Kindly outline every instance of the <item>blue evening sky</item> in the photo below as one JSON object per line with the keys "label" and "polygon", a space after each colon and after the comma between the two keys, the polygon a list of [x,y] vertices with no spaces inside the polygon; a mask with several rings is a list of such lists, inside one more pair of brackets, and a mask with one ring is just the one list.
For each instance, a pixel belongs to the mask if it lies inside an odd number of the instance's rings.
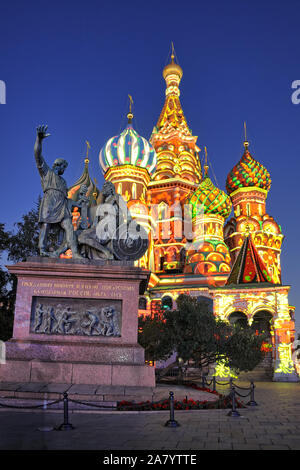
{"label": "blue evening sky", "polygon": [[299,202],[300,106],[292,103],[292,82],[300,79],[299,55],[300,1],[239,0],[179,1],[74,1],[54,0],[50,2],[3,0],[0,11],[0,79],[6,83],[6,105],[0,105],[1,221],[6,223],[8,228],[33,206],[41,191],[39,175],[35,167],[33,152],[36,125],[47,123],[52,136],[45,142],[44,155],[50,164],[59,155],[70,162],[65,177],[69,185],[75,182],[82,173],[86,139],[90,141],[90,170],[101,186],[103,179],[98,162],[99,151],[108,138],[118,133],[125,127],[129,93],[134,97],[134,128],[148,139],[163,106],[165,85],[161,74],[170,53],[170,42],[174,41],[177,58],[184,72],[181,88],[181,100],[188,123],[202,148],[206,145],[219,188],[225,189],[226,175],[241,156],[243,149],[243,121],[247,122],[251,154],[268,168],[271,174],[272,184],[267,201],[267,210],[281,225],[285,237],[282,254],[283,283],[291,285],[290,304],[300,306],[299,271]]}

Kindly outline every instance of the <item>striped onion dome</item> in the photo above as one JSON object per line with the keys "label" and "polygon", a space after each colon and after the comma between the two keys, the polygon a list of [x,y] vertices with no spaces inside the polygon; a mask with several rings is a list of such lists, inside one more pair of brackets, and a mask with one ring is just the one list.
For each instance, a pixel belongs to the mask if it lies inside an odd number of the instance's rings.
{"label": "striped onion dome", "polygon": [[227,177],[226,184],[226,188],[229,195],[236,190],[243,187],[256,187],[261,188],[267,191],[270,189],[271,184],[271,180],[270,175],[266,168],[260,163],[253,158],[249,152],[247,142],[245,142],[245,152],[240,160],[233,168],[230,172]]}
{"label": "striped onion dome", "polygon": [[140,136],[132,127],[131,123],[129,123],[122,133],[109,139],[105,145],[101,150],[99,156],[100,165],[104,173],[111,167],[123,165],[131,165],[147,169],[151,175],[154,171],[156,166],[157,160],[156,152],[150,143],[145,138]]}
{"label": "striped onion dome", "polygon": [[206,176],[199,185],[195,192],[189,198],[187,202],[192,205],[192,214],[193,218],[200,214],[203,209],[204,214],[214,214],[219,215],[226,218],[230,215],[232,208],[232,204],[229,196],[225,192],[214,186],[214,185],[208,176]]}

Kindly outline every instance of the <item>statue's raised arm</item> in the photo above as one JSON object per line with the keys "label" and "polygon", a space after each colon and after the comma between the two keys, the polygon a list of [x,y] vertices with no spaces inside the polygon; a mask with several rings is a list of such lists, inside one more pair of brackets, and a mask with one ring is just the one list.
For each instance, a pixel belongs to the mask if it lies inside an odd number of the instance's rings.
{"label": "statue's raised arm", "polygon": [[[42,188],[44,193],[40,204],[39,213],[40,232],[39,241],[39,251],[41,256],[58,257],[67,250],[71,249],[73,258],[82,258],[78,252],[77,242],[72,223],[72,217],[69,206],[68,197],[68,189],[66,181],[62,176],[68,165],[67,161],[62,158],[56,158],[51,169],[46,163],[42,155],[42,141],[51,134],[47,134],[47,126],[39,126],[37,129],[37,135],[34,147],[35,161],[41,177]],[[50,252],[47,247],[49,226],[50,228],[54,224],[59,225],[64,232],[64,239],[60,246],[54,251]]]}
{"label": "statue's raised arm", "polygon": [[42,178],[47,172],[49,168],[42,155],[42,141],[50,135],[51,134],[47,133],[48,126],[38,126],[36,131],[37,131],[36,141],[35,142],[34,149],[34,153],[37,167]]}

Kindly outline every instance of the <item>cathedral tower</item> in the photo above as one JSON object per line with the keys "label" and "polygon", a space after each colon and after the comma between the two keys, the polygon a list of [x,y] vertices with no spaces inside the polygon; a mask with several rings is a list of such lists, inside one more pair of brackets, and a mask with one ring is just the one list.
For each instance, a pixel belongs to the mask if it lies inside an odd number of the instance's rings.
{"label": "cathedral tower", "polygon": [[184,216],[184,206],[186,198],[197,188],[202,176],[201,167],[198,154],[201,150],[196,146],[197,137],[193,135],[189,128],[181,106],[179,85],[183,74],[182,68],[175,61],[175,54],[172,46],[171,62],[163,70],[163,77],[166,83],[165,102],[156,125],[153,130],[150,140],[157,154],[157,165],[151,181],[148,186],[148,203],[157,209],[152,219],[156,219],[156,228],[154,236],[154,248],[155,272],[159,273],[170,272],[183,272],[186,240],[184,233],[182,221]]}
{"label": "cathedral tower", "polygon": [[120,134],[109,139],[100,151],[99,158],[99,162],[103,172],[105,180],[113,183],[118,194],[122,195],[126,202],[133,218],[145,228],[149,236],[149,247],[145,255],[136,262],[136,265],[148,269],[153,269],[153,256],[151,230],[151,218],[147,204],[146,198],[147,190],[152,175],[156,167],[156,152],[150,143],[136,132],[132,125],[133,114],[132,109],[132,99],[130,96],[130,109],[127,115],[128,123],[126,127]]}
{"label": "cathedral tower", "polygon": [[280,225],[266,212],[266,200],[271,184],[270,174],[264,166],[253,158],[249,151],[249,143],[245,139],[244,146],[244,152],[242,157],[229,173],[226,182],[226,189],[232,201],[234,210],[234,216],[226,225],[224,230],[226,243],[229,247],[233,261],[235,261],[247,233],[251,233],[254,243],[268,270],[273,282],[280,284],[281,280],[280,256],[283,237]]}
{"label": "cathedral tower", "polygon": [[223,228],[225,220],[230,214],[232,209],[232,205],[229,196],[214,185],[208,175],[207,154],[205,147],[205,153],[206,159],[204,167],[204,177],[202,181],[195,192],[188,198],[187,203],[192,205],[193,241],[188,248],[186,253],[187,257],[184,272],[199,275],[204,277],[206,282],[211,285],[224,285],[231,270],[231,260],[228,248],[224,241],[223,234]]}

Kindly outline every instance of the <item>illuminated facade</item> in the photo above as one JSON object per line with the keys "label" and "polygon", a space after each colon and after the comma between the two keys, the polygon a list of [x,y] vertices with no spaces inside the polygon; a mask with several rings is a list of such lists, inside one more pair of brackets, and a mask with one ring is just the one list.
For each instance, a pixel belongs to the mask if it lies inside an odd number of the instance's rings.
{"label": "illuminated facade", "polygon": [[[245,138],[243,155],[228,175],[226,183],[227,194],[215,186],[208,174],[207,157],[202,170],[199,156],[200,150],[197,144],[197,137],[192,134],[181,106],[179,85],[183,75],[182,69],[176,62],[173,51],[170,63],[163,69],[163,77],[166,83],[165,101],[158,120],[148,141],[137,134],[132,125],[131,96],[127,126],[121,134],[110,138],[100,151],[99,162],[105,179],[113,182],[118,193],[124,197],[133,215],[146,228],[149,238],[149,249],[142,259],[138,261],[139,265],[151,271],[148,290],[140,300],[140,314],[152,314],[162,308],[175,308],[177,297],[182,293],[212,299],[215,315],[230,322],[241,321],[256,325],[259,330],[265,324],[270,330],[270,341],[272,345],[274,380],[298,380],[292,359],[294,335],[294,308],[289,306],[288,295],[290,287],[281,285],[280,255],[283,236],[280,225],[266,212],[266,200],[271,184],[269,172],[249,153],[249,144]],[[101,195],[85,173],[91,193],[95,195],[90,204],[101,201]],[[78,182],[70,190],[70,194],[74,193]],[[228,220],[233,208],[233,217]]]}

